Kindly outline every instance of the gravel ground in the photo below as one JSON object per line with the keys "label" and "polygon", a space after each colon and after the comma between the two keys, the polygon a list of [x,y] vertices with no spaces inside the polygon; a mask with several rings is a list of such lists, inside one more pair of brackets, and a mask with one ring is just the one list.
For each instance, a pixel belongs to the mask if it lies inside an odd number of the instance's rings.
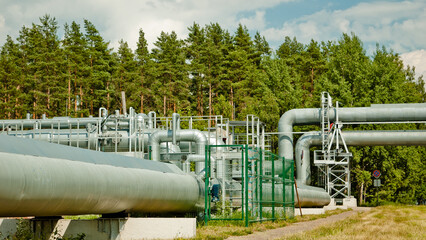
{"label": "gravel ground", "polygon": [[318,227],[329,224],[346,219],[346,218],[356,214],[359,212],[369,211],[372,208],[362,207],[358,207],[350,211],[345,212],[335,215],[330,216],[325,218],[318,219],[311,221],[301,222],[295,223],[285,227],[269,230],[262,232],[256,232],[252,234],[244,236],[234,236],[226,239],[233,240],[264,240],[275,239],[294,234],[306,231],[312,230]]}

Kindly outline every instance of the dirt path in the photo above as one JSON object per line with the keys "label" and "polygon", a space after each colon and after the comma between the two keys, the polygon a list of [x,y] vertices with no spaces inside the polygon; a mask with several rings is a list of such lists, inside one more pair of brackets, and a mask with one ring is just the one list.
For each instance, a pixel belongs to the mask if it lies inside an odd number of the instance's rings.
{"label": "dirt path", "polygon": [[256,232],[252,234],[244,236],[234,236],[226,239],[233,240],[263,240],[276,239],[285,236],[295,234],[300,232],[312,230],[318,227],[329,224],[346,219],[346,218],[356,214],[360,212],[368,211],[372,208],[361,207],[357,207],[351,211],[345,212],[335,215],[330,216],[325,218],[317,219],[312,221],[300,222],[281,228],[274,229],[261,232]]}

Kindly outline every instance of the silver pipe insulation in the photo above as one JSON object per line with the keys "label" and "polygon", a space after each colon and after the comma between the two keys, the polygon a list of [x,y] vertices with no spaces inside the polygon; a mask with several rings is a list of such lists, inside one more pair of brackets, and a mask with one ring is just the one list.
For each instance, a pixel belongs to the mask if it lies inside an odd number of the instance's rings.
{"label": "silver pipe insulation", "polygon": [[99,109],[99,118],[106,118],[108,115],[108,110],[106,108],[102,107],[100,108]]}
{"label": "silver pipe insulation", "polygon": [[[202,163],[202,167],[204,167],[205,159],[206,158],[205,154],[191,154],[186,156],[188,157],[184,163],[184,166],[185,172],[189,173],[190,171],[190,163],[193,162],[198,163]],[[198,166],[197,168],[196,166],[196,174],[200,174],[205,169],[199,169],[202,168]],[[210,162],[213,167],[215,163],[215,159],[212,155],[210,158]],[[197,171],[198,169],[198,173]]]}
{"label": "silver pipe insulation", "polygon": [[89,124],[96,124],[100,122],[103,118],[92,117],[94,118],[78,118],[60,117],[62,118],[42,119],[30,119],[8,120],[0,120],[0,126],[3,131],[7,131],[7,127],[18,127],[18,131],[20,127],[25,128],[48,128],[52,127],[56,129],[60,127],[61,129],[66,128],[85,127]]}
{"label": "silver pipe insulation", "polygon": [[52,216],[86,214],[101,214],[123,212],[181,212],[196,211],[204,207],[204,183],[195,177],[185,174],[178,168],[172,164],[163,163],[98,152],[8,136],[0,136],[0,216],[5,217],[32,216]]}
{"label": "silver pipe insulation", "polygon": [[[426,131],[407,131],[348,131],[342,132],[342,136],[347,145],[354,146],[419,146],[426,145]],[[311,180],[310,146],[321,145],[322,143],[321,132],[311,132],[303,135],[297,142],[295,151],[296,157],[295,163],[296,165],[297,180],[302,184],[310,184]]]}
{"label": "silver pipe insulation", "polygon": [[[127,130],[111,131],[105,131],[100,135],[96,132],[89,132],[85,129],[74,129],[71,131],[68,129],[53,130],[49,129],[28,130],[20,131],[12,131],[7,133],[0,133],[1,134],[43,141],[52,142],[75,147],[95,149],[100,139],[101,151],[108,152],[113,152],[116,150],[119,152],[129,152],[129,143],[131,140],[133,146],[132,149],[148,151],[148,144],[149,136],[154,132],[158,130],[154,129],[144,129],[141,131],[135,130],[134,134],[129,136],[129,132]],[[183,153],[190,150],[189,146],[191,145],[192,150],[196,149],[196,142],[188,142],[182,141],[178,144]],[[213,135],[208,141],[208,145],[222,145],[226,144],[220,139],[216,139]],[[141,124],[148,123],[148,119],[145,123],[144,119],[148,116],[144,114],[138,114],[137,119]],[[216,148],[212,148],[212,152],[216,152]],[[224,148],[219,148],[218,151],[221,152]],[[118,140],[117,146],[115,146],[115,141]],[[206,135],[208,133],[202,132]]]}
{"label": "silver pipe insulation", "polygon": [[[328,193],[323,189],[315,187],[304,185],[300,185],[298,182],[298,190],[299,198],[301,203],[301,207],[322,207],[330,203],[331,199]],[[294,196],[294,206],[298,206],[298,199],[297,201],[295,186],[291,185],[286,186],[285,192],[283,189],[283,184],[275,184],[274,199],[275,202],[282,202],[284,198],[283,197],[283,193],[286,194],[284,199],[292,199],[291,191],[293,190]],[[272,202],[272,183],[264,183],[262,186],[262,197],[263,201],[268,202]],[[262,204],[265,206],[271,205],[273,204]],[[282,204],[276,204],[276,206],[282,206]]]}
{"label": "silver pipe insulation", "polygon": [[[195,154],[205,154],[205,146],[207,143],[207,139],[203,132],[195,129],[190,129],[188,130],[177,130],[175,137],[176,141],[180,141],[195,142]],[[153,132],[149,138],[148,144],[151,149],[151,156],[152,160],[156,161],[160,161],[160,142],[173,142],[173,135],[171,130],[158,130]]]}
{"label": "silver pipe insulation", "polygon": [[[339,121],[348,122],[371,122],[394,121],[422,121],[426,120],[426,111],[421,111],[422,108],[426,108],[426,103],[420,104],[388,104],[372,105],[371,107],[349,108],[340,108],[338,113]],[[307,109],[293,109],[283,114],[280,119],[278,125],[278,153],[280,157],[293,160],[293,125],[300,125],[319,124],[321,121],[321,108],[309,108]],[[310,201],[310,196],[314,200],[321,196],[323,189],[319,188],[314,188],[317,190],[311,189],[311,193],[317,193],[306,197],[305,198],[303,190],[299,193],[299,197],[306,199],[303,201]],[[336,113],[334,109],[328,113],[329,118],[332,122],[336,120]],[[303,188],[306,186],[301,183],[298,187]]]}
{"label": "silver pipe insulation", "polygon": [[[373,105],[370,107],[348,108],[339,108],[338,113],[340,122],[363,122],[402,121],[426,121],[426,111],[420,109],[426,108],[426,103],[422,103],[420,104],[381,104]],[[279,156],[284,157],[287,159],[293,159],[293,125],[300,125],[319,124],[321,120],[321,108],[310,108],[306,109],[295,109],[288,111],[281,116],[278,125],[279,138],[278,146]],[[335,109],[334,109],[328,113],[328,114],[331,121],[335,121],[336,117]]]}
{"label": "silver pipe insulation", "polygon": [[149,128],[151,129],[155,129],[156,127],[156,113],[155,111],[151,111],[148,113],[149,121]]}
{"label": "silver pipe insulation", "polygon": [[172,116],[172,129],[173,133],[172,138],[172,142],[175,146],[177,144],[176,137],[176,131],[179,129],[180,125],[180,115],[177,113],[173,113]]}

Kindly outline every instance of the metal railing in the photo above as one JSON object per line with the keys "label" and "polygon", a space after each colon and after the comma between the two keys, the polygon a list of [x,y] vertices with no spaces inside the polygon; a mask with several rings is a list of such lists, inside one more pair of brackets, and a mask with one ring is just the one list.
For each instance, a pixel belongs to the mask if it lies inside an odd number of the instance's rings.
{"label": "metal railing", "polygon": [[[292,160],[287,160],[268,151],[246,145],[217,145],[206,147],[206,155],[205,206],[205,225],[210,221],[219,220],[232,220],[243,221],[246,227],[252,222],[265,221],[273,221],[279,219],[284,219],[294,217],[294,164]],[[212,152],[221,152],[222,156],[211,161]],[[278,172],[276,168],[281,168]],[[222,147],[221,151],[217,150]]]}

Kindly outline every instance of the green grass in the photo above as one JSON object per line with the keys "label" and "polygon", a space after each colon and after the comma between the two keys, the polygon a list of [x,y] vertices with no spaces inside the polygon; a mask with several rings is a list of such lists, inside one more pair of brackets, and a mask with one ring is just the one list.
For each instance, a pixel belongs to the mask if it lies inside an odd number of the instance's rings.
{"label": "green grass", "polygon": [[344,212],[350,210],[346,210],[336,209],[338,210],[328,211],[324,214],[318,215],[304,215],[303,217],[297,216],[294,218],[286,220],[267,221],[261,222],[255,222],[250,224],[249,227],[245,227],[243,221],[225,221],[221,220],[213,221],[209,221],[207,227],[201,222],[197,227],[197,235],[194,239],[225,239],[231,236],[241,236],[250,234],[254,232],[262,232],[268,230],[287,226],[293,223],[298,222],[308,221],[326,217]]}
{"label": "green grass", "polygon": [[345,220],[332,224],[320,227],[316,229],[287,237],[281,238],[284,239],[296,240],[307,239],[376,239],[380,240],[399,239],[426,239],[426,206],[411,206],[389,205],[375,208],[368,212],[360,213]]}
{"label": "green grass", "polygon": [[64,219],[77,220],[90,220],[97,219],[101,217],[101,215],[77,215],[73,216],[63,216]]}

